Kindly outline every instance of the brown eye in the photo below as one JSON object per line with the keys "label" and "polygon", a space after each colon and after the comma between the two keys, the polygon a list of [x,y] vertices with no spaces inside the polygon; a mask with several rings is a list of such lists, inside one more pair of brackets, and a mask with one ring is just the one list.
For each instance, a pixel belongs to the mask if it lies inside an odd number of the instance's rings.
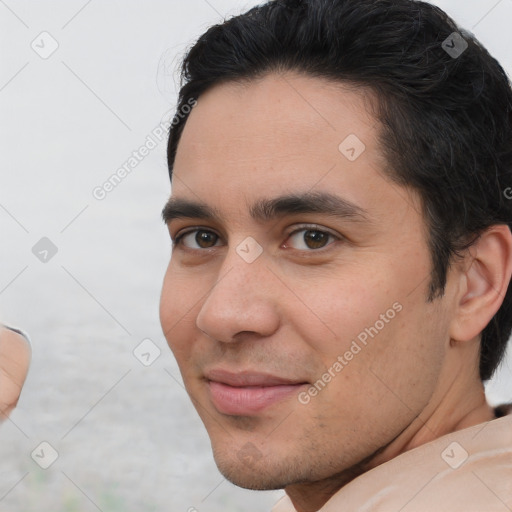
{"label": "brown eye", "polygon": [[195,238],[196,243],[202,248],[206,248],[213,247],[218,239],[218,236],[211,232],[205,231],[197,231]]}
{"label": "brown eye", "polygon": [[190,231],[178,237],[175,242],[175,245],[183,245],[188,248],[193,249],[207,249],[218,245],[219,240],[219,236],[212,232],[207,230],[198,229]]}
{"label": "brown eye", "polygon": [[327,243],[330,235],[326,233],[320,231],[312,230],[308,230],[303,234],[304,241],[307,247],[311,249],[318,249],[324,247]]}
{"label": "brown eye", "polygon": [[310,250],[321,249],[329,245],[334,241],[340,238],[328,232],[317,229],[299,229],[290,235],[286,245],[295,249],[307,251]]}

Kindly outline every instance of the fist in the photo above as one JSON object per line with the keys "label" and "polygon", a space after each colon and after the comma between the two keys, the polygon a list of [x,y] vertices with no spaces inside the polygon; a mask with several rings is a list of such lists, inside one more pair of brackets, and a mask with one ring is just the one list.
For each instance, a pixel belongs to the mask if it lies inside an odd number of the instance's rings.
{"label": "fist", "polygon": [[31,349],[27,340],[21,335],[0,325],[0,422],[6,419],[17,404],[22,388],[28,372],[31,358]]}

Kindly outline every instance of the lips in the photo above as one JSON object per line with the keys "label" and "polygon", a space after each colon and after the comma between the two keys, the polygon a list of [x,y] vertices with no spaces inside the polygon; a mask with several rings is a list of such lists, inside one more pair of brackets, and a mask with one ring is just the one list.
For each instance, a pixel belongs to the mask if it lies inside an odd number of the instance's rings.
{"label": "lips", "polygon": [[254,415],[298,392],[302,386],[306,386],[308,382],[284,378],[264,373],[245,371],[234,373],[219,369],[208,371],[205,375],[211,400],[214,406],[220,413],[239,416]]}

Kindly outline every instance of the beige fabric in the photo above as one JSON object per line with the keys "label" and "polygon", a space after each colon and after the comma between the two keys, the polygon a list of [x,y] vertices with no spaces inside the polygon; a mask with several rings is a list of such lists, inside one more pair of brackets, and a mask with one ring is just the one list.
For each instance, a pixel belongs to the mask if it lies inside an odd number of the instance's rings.
{"label": "beige fabric", "polygon": [[[506,512],[512,511],[512,414],[449,434],[400,455],[360,476],[342,488],[321,508],[321,512]],[[272,512],[296,512],[289,498],[285,496],[273,507]]]}

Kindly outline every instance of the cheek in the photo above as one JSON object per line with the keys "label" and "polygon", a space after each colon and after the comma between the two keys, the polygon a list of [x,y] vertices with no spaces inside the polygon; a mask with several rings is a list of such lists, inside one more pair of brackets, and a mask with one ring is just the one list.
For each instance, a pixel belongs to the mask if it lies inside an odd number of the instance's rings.
{"label": "cheek", "polygon": [[449,324],[443,311],[437,304],[428,303],[418,293],[417,300],[404,302],[399,321],[392,325],[386,335],[386,343],[385,350],[381,350],[378,355],[378,371],[375,371],[389,388],[397,391],[405,402],[412,404],[423,396],[430,395],[435,388],[446,354],[449,338],[448,332]]}
{"label": "cheek", "polygon": [[316,276],[310,280],[300,282],[295,280],[294,291],[301,300],[288,307],[288,313],[314,352],[324,360],[324,364],[330,363],[349,349],[352,341],[359,338],[364,341],[368,336],[366,330],[372,328],[378,322],[379,331],[388,328],[388,323],[384,324],[380,319],[380,314],[389,315],[385,319],[390,323],[400,316],[393,307],[393,293],[388,292],[387,283],[380,281],[378,276],[369,272],[357,272],[353,271],[337,277],[332,275]]}
{"label": "cheek", "polygon": [[364,331],[368,334],[366,346],[359,343],[361,350],[352,360],[345,369],[345,383],[340,380],[338,384],[345,388],[337,390],[347,394],[346,398],[357,397],[357,403],[374,425],[387,415],[391,427],[410,421],[425,408],[435,392],[445,356],[446,323],[437,307],[427,303],[418,295],[417,300],[404,300],[400,302],[401,310],[379,330],[382,325],[375,322],[372,328]]}
{"label": "cheek", "polygon": [[160,299],[159,312],[162,328],[167,339],[167,334],[171,328],[173,323],[173,319],[177,317],[178,314],[174,291],[174,286],[170,264],[164,277]]}
{"label": "cheek", "polygon": [[199,290],[192,284],[190,277],[186,278],[180,276],[173,267],[171,261],[164,278],[161,295],[159,313],[163,332],[171,349],[175,354],[181,347],[187,345],[179,340],[187,339],[187,335],[193,329],[195,324],[192,319],[194,312],[194,304],[196,304],[201,294]]}
{"label": "cheek", "polygon": [[[309,356],[314,361],[319,372],[331,371],[336,382],[330,389],[344,388],[343,395],[349,388],[367,391],[369,399],[374,393],[377,402],[382,399],[382,392],[388,387],[410,398],[412,403],[422,400],[435,386],[435,380],[440,370],[444,353],[443,342],[447,328],[442,312],[437,306],[426,302],[427,281],[412,293],[406,276],[398,274],[396,269],[380,267],[383,273],[354,272],[350,277],[333,278],[332,274],[317,282],[315,287],[303,282],[296,292],[308,307],[300,310],[288,309],[308,346]],[[372,386],[380,389],[372,390]]]}

